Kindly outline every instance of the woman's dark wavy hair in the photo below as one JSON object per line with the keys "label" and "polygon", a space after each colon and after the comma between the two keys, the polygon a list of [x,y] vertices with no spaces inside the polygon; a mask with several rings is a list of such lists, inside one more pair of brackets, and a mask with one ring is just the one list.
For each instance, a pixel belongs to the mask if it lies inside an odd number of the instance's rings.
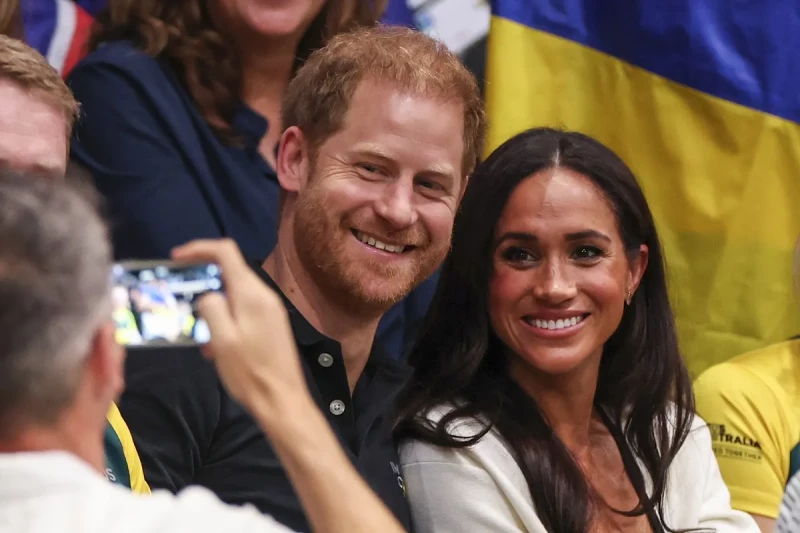
{"label": "woman's dark wavy hair", "polygon": [[[150,56],[163,59],[171,66],[209,124],[221,139],[230,143],[238,141],[230,123],[240,101],[242,86],[241,66],[231,39],[216,28],[211,19],[207,0],[110,0],[106,9],[98,15],[88,46],[90,52],[105,42],[128,40],[132,42]],[[312,23],[299,44],[295,62],[295,72],[313,51],[323,46],[332,36],[355,27],[376,25],[384,10],[388,0],[327,0],[320,14]]]}
{"label": "woman's dark wavy hair", "polygon": [[[409,361],[416,371],[402,398],[396,430],[399,437],[417,439],[440,446],[458,448],[472,445],[494,427],[510,445],[524,474],[540,519],[551,533],[586,533],[597,497],[570,452],[553,431],[534,401],[510,378],[504,346],[490,326],[487,301],[495,227],[512,192],[524,180],[541,171],[555,167],[568,168],[588,177],[606,196],[615,213],[623,242],[632,256],[643,243],[649,248],[649,261],[640,284],[616,331],[604,346],[594,407],[602,412],[628,452],[641,460],[653,482],[653,494],[641,494],[639,505],[631,510],[614,510],[622,515],[641,515],[655,510],[662,516],[668,470],[690,430],[695,409],[690,376],[681,358],[667,287],[665,267],[655,225],[643,193],[631,171],[610,149],[584,134],[537,127],[520,134],[503,144],[474,171],[456,218],[451,251],[443,265],[437,291]],[[447,429],[451,422],[466,417],[486,421],[482,431],[470,438],[451,435]],[[436,424],[427,421],[426,414],[441,403],[452,403],[457,407]]]}

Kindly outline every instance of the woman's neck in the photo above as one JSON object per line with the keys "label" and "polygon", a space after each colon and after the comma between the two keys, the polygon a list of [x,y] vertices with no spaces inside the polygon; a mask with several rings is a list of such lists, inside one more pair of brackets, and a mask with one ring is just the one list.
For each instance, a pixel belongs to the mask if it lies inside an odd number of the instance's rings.
{"label": "woman's neck", "polygon": [[242,67],[242,100],[250,107],[269,121],[269,128],[260,145],[260,152],[274,168],[275,164],[274,150],[279,140],[282,129],[280,121],[281,102],[292,74],[299,38],[287,38],[280,40],[261,41],[240,47],[239,55]]}
{"label": "woman's neck", "polygon": [[553,431],[569,450],[577,457],[583,457],[588,454],[596,421],[594,409],[594,400],[599,372],[600,355],[589,359],[571,372],[555,376],[537,371],[527,363],[515,358],[511,365],[511,376],[535,402]]}
{"label": "woman's neck", "polygon": [[277,43],[271,47],[260,47],[256,53],[240,52],[240,58],[242,66],[242,99],[259,112],[261,107],[270,107],[279,106],[291,76],[295,58],[297,42],[293,40],[288,43]]}

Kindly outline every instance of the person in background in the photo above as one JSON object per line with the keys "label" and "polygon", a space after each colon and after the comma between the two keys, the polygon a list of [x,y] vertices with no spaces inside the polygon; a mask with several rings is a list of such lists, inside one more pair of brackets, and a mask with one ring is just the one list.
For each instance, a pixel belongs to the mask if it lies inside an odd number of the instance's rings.
{"label": "person in background", "polygon": [[[733,508],[751,513],[764,533],[772,533],[787,483],[800,469],[800,337],[788,340],[746,353],[707,369],[697,377],[694,385],[698,412],[711,426],[714,449],[723,477],[730,491]],[[795,291],[800,299],[800,240],[798,240],[794,260]]]}
{"label": "person in background", "polygon": [[[51,180],[62,179],[67,166],[70,134],[79,108],[72,94],[58,75],[40,54],[21,41],[0,34],[0,136],[0,170],[13,170],[23,172],[27,175]],[[108,413],[108,423],[105,435],[107,465],[106,472],[109,480],[127,486],[136,492],[149,493],[149,488],[144,478],[141,464],[129,430],[121,416],[116,405],[112,403]]]}
{"label": "person in background", "polygon": [[[238,243],[246,257],[264,260],[276,244],[279,215],[279,186],[275,171],[277,144],[281,134],[281,102],[290,79],[311,52],[342,31],[374,25],[381,16],[386,0],[304,0],[263,2],[255,0],[189,0],[178,2],[143,2],[139,0],[110,0],[106,10],[97,16],[96,31],[88,44],[91,51],[72,71],[67,80],[84,110],[73,139],[73,158],[91,173],[97,187],[106,199],[113,226],[114,254],[118,259],[149,259],[166,257],[173,246],[194,238],[230,237]],[[432,278],[384,317],[378,336],[394,356],[401,356],[428,304],[436,280]]]}
{"label": "person in background", "polygon": [[[51,65],[63,76],[67,76],[73,67],[87,53],[86,46],[89,40],[95,15],[99,14],[106,6],[108,0],[30,0],[20,5],[23,25],[19,38],[24,34],[27,42],[48,59]],[[382,21],[387,24],[399,24],[414,26],[413,18],[405,0],[389,0]],[[18,5],[18,0],[4,0],[3,6],[14,6]]]}
{"label": "person in background", "polygon": [[0,167],[27,171],[33,175],[52,179],[61,178],[66,170],[69,150],[68,139],[78,112],[78,105],[70,91],[42,56],[21,41],[4,35],[0,35],[0,100],[3,104],[0,108]]}
{"label": "person in background", "polygon": [[731,533],[758,532],[749,515],[732,509],[712,451],[709,432],[695,413],[690,377],[680,355],[667,289],[665,267],[655,226],[642,190],[628,167],[604,145],[580,133],[538,128],[518,134],[498,148],[473,174],[456,219],[451,252],[443,266],[438,291],[410,360],[416,372],[402,398],[397,433],[401,441],[401,463],[416,533],[452,532],[501,533],[665,532],[695,529]]}
{"label": "person in background", "polygon": [[[250,264],[261,280],[284,296],[311,392],[359,472],[404,525],[410,521],[391,430],[396,395],[407,377],[407,366],[388,356],[374,337],[381,316],[437,268],[448,251],[456,208],[480,153],[484,127],[482,104],[475,79],[446,45],[421,33],[404,28],[378,27],[339,34],[308,59],[287,88],[282,114],[286,128],[281,139],[277,166],[282,195],[277,246],[265,261],[256,259]],[[178,352],[151,349],[130,358],[126,371],[127,387],[119,405],[135,437],[150,485],[177,491],[193,482],[208,487],[228,503],[250,503],[296,531],[308,531],[309,525],[287,475],[273,449],[253,420],[224,392],[213,369],[195,348]]]}
{"label": "person in background", "polygon": [[112,303],[112,318],[115,324],[115,339],[117,343],[124,346],[141,344],[143,340],[136,321],[132,308],[132,304],[127,287],[120,285],[113,288],[111,293]]}
{"label": "person in background", "polygon": [[[43,181],[28,175],[1,175],[0,180],[0,289],[4,304],[0,308],[0,480],[0,530],[4,532],[57,533],[199,533],[204,532],[289,533],[288,529],[252,509],[226,506],[206,490],[193,486],[176,497],[164,491],[142,498],[104,479],[103,435],[109,406],[123,387],[124,350],[115,342],[111,306],[111,254],[106,227],[84,192],[63,181]],[[251,413],[261,429],[269,434],[317,533],[399,533],[405,531],[355,471],[307,390],[282,301],[247,266],[232,242],[193,242],[173,252],[175,260],[213,262],[222,266],[227,295],[207,295],[198,304],[215,335],[205,350],[230,394]]]}

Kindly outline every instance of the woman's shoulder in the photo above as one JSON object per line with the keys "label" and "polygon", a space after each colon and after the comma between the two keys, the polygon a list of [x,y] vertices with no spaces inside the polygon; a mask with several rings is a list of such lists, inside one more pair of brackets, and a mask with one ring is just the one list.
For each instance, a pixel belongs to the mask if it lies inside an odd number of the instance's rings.
{"label": "woman's shoulder", "polygon": [[129,41],[116,41],[103,44],[86,56],[68,75],[67,83],[81,104],[83,114],[76,131],[85,139],[90,134],[88,128],[97,127],[99,135],[114,134],[116,121],[125,121],[158,120],[156,125],[147,124],[148,131],[162,131],[163,124],[170,124],[173,130],[184,132],[193,130],[195,125],[190,96],[180,83],[176,75],[165,62],[146,54]]}
{"label": "woman's shoulder", "polygon": [[454,413],[460,405],[456,403],[446,403],[437,405],[418,415],[420,422],[432,429],[444,429],[444,433],[455,443],[462,443],[469,441],[466,445],[459,444],[449,445],[416,438],[403,439],[400,444],[401,463],[406,464],[414,462],[429,462],[472,463],[485,461],[498,462],[514,461],[512,455],[500,434],[491,426],[490,422],[483,417],[475,415],[459,415]]}
{"label": "woman's shoulder", "polygon": [[112,66],[124,70],[136,72],[154,72],[159,70],[159,62],[153,57],[145,53],[130,41],[115,41],[102,44],[85,56],[81,60],[70,73],[70,78],[83,69],[101,66]]}
{"label": "woman's shoulder", "polygon": [[163,62],[145,53],[129,41],[116,41],[103,44],[85,56],[69,73],[67,81],[80,100],[83,92],[90,92],[118,89],[120,83],[136,86],[139,92],[152,95],[162,94],[166,91],[173,92],[179,88],[176,78]]}

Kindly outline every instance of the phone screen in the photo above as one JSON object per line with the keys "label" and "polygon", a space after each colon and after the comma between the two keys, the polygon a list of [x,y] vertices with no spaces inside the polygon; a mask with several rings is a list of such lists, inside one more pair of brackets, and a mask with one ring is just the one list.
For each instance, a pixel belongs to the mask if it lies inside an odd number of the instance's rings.
{"label": "phone screen", "polygon": [[142,347],[204,344],[210,340],[210,332],[206,322],[196,313],[195,304],[199,296],[210,291],[222,291],[221,269],[215,264],[180,264],[167,261],[155,262],[130,261],[114,264],[112,271],[112,287],[113,317],[116,329],[115,334],[118,344],[131,347]]}

